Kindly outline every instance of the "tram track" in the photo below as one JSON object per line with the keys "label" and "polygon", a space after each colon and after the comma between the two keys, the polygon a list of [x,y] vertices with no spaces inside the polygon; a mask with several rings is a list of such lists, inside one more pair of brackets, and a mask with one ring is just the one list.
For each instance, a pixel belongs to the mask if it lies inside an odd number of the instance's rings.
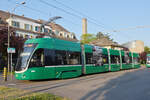
{"label": "tram track", "polygon": [[[26,90],[31,90],[33,92],[41,92],[46,91],[48,90],[58,88],[56,89],[63,87],[71,85],[75,85],[80,83],[83,82],[81,83],[85,82],[83,83],[89,82],[95,80],[101,80],[101,82],[99,83],[104,84],[109,80],[115,78],[128,72],[131,72],[131,70],[126,70],[124,71],[115,72],[105,73],[97,74],[84,76],[76,78],[71,79],[59,80],[46,81],[42,82],[44,81],[36,82],[35,80],[35,83],[31,81],[31,83],[29,80],[30,85],[29,87],[29,84],[26,84],[16,84],[17,88],[18,86],[19,85],[20,88]],[[132,71],[135,71],[140,69],[132,69]],[[43,85],[38,85],[41,84]],[[52,83],[49,83],[50,82]]]}

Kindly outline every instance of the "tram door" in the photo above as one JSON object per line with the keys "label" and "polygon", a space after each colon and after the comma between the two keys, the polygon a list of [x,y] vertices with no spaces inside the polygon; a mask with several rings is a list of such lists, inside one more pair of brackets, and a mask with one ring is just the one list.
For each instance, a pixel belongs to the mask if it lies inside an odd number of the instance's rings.
{"label": "tram door", "polygon": [[102,53],[102,48],[101,48],[97,46],[95,46],[93,53],[93,60],[96,66],[103,66],[103,62]]}
{"label": "tram door", "polygon": [[43,78],[44,76],[43,72],[44,70],[44,50],[42,49],[37,49],[34,53],[32,57],[31,58],[29,65],[29,68],[32,68],[32,71],[31,72],[33,73],[31,77],[36,77]]}
{"label": "tram door", "polygon": [[125,68],[123,69],[127,69],[132,68],[132,57],[129,56],[129,52],[127,51],[125,51],[123,62],[125,65],[124,64]]}

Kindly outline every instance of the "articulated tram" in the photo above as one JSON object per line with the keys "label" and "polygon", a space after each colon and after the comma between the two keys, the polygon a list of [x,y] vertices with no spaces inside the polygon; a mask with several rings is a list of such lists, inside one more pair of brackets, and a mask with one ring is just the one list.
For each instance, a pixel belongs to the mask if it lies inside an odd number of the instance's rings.
{"label": "articulated tram", "polygon": [[130,52],[128,51],[117,50],[102,48],[97,46],[91,45],[81,45],[80,43],[56,39],[57,38],[39,38],[35,39],[31,39],[25,42],[23,52],[21,53],[16,66],[15,77],[19,80],[31,80],[52,79],[60,79],[77,77],[83,75],[97,73],[112,71],[117,71],[127,69],[138,68],[140,67],[139,60],[139,54]]}
{"label": "articulated tram", "polygon": [[146,67],[149,68],[150,66],[150,54],[147,54]]}

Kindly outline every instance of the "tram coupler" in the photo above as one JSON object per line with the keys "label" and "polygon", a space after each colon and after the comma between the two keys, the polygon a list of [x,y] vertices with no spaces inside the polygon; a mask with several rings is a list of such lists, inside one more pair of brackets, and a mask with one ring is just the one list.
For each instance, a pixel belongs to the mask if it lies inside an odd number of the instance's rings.
{"label": "tram coupler", "polygon": [[4,67],[3,75],[4,81],[7,81],[7,69],[8,68]]}

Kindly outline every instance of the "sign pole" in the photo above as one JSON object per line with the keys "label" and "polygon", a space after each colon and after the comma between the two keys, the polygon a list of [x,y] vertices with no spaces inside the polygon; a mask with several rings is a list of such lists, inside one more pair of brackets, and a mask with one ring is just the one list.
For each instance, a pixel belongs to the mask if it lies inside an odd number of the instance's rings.
{"label": "sign pole", "polygon": [[12,53],[15,53],[16,52],[15,48],[7,48],[8,55],[10,53],[11,58],[9,59],[11,60],[10,64],[11,76],[11,81],[13,77],[13,75],[12,70],[13,72],[12,61]]}
{"label": "sign pole", "polygon": [[11,54],[11,81],[13,77],[12,68],[12,52]]}

